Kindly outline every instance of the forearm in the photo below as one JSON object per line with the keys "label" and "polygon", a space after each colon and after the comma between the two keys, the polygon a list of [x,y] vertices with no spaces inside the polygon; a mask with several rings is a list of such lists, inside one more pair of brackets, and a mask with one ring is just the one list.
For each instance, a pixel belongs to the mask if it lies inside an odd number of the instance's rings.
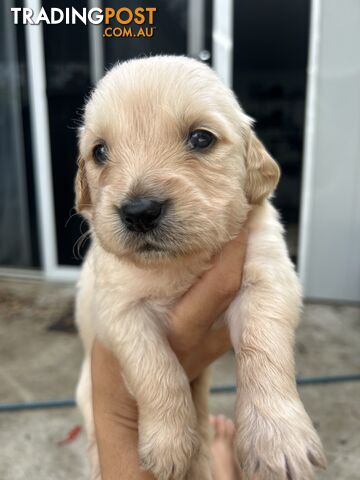
{"label": "forearm", "polygon": [[111,415],[104,415],[99,418],[99,414],[96,419],[96,436],[99,452],[101,476],[101,480],[155,480],[152,474],[141,469],[139,465],[138,446],[138,434],[137,429],[124,425],[123,420],[119,421]]}
{"label": "forearm", "polygon": [[[300,289],[294,272],[289,269],[278,270],[276,275],[264,275],[246,287],[237,302],[231,307],[230,322],[231,336],[237,358],[237,368],[239,388],[243,391],[259,389],[259,400],[264,395],[280,393],[289,394],[292,390],[296,393],[294,357],[293,350],[295,328],[298,324],[301,305]],[[253,281],[257,277],[253,274]]]}
{"label": "forearm", "polygon": [[253,321],[248,321],[242,333],[236,353],[237,371],[237,379],[239,390],[244,394],[252,394],[256,392],[256,395],[250,395],[254,402],[266,402],[269,397],[275,398],[277,395],[291,397],[297,396],[295,381],[295,372],[293,348],[294,332],[292,327],[271,318],[264,318]]}
{"label": "forearm", "polygon": [[93,404],[96,438],[100,462],[101,480],[154,480],[153,476],[148,472],[141,470],[139,465],[138,448],[137,412],[135,401],[130,398],[123,381],[119,364],[116,358],[98,342],[95,341],[92,354]]}

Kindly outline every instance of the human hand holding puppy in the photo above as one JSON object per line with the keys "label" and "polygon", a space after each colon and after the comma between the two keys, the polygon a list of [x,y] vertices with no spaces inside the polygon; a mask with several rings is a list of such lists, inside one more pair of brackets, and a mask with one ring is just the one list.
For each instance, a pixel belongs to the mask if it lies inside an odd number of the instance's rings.
{"label": "human hand holding puppy", "polygon": [[[227,326],[212,330],[212,325],[227,308],[241,285],[243,264],[246,252],[247,229],[243,228],[238,237],[226,244],[223,250],[216,256],[213,268],[206,272],[202,278],[183,296],[172,311],[169,327],[169,341],[191,383],[208,365],[232,347]],[[99,342],[95,340],[92,351],[92,368],[93,408],[95,421],[96,439],[98,448],[102,480],[123,479],[154,479],[153,475],[140,469],[138,454],[138,413],[135,399],[129,394],[122,379],[121,368],[115,356]]]}

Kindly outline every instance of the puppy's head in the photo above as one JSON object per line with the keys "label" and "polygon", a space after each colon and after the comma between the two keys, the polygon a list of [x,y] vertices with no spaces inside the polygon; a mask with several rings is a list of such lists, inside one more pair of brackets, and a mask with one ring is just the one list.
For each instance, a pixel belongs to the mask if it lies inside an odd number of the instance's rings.
{"label": "puppy's head", "polygon": [[89,221],[98,240],[107,251],[137,262],[150,262],[192,255],[203,251],[214,252],[238,233],[252,205],[261,203],[274,190],[279,178],[279,168],[251,130],[251,119],[244,114],[231,91],[224,86],[210,68],[198,62],[182,57],[154,57],[126,62],[114,67],[99,83],[86,106],[83,126],[80,130],[80,152],[76,182],[76,207]]}

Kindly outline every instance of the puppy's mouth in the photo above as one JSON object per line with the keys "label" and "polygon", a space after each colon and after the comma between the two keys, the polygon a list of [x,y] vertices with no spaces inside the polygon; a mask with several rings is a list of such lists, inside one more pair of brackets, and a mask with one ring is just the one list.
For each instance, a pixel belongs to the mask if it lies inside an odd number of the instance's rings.
{"label": "puppy's mouth", "polygon": [[179,233],[168,225],[161,225],[163,226],[145,234],[140,234],[133,232],[123,232],[122,241],[129,254],[136,257],[156,260],[176,258],[187,253],[185,249],[185,243],[181,233]]}
{"label": "puppy's mouth", "polygon": [[144,234],[140,234],[133,232],[121,231],[121,242],[124,248],[124,255],[134,260],[151,262],[155,262],[169,261],[173,259],[177,259],[200,253],[202,250],[193,246],[189,249],[189,235],[182,229],[175,228],[173,224],[172,226],[168,225],[163,225],[159,228]]}
{"label": "puppy's mouth", "polygon": [[163,257],[169,257],[175,255],[176,246],[168,231],[162,227],[161,229],[156,229],[150,232],[144,234],[140,234],[135,232],[122,231],[122,240],[126,248],[132,255],[149,258],[152,257],[156,258]]}
{"label": "puppy's mouth", "polygon": [[158,245],[148,242],[146,242],[138,248],[138,252],[141,254],[142,253],[166,253],[166,250],[162,247]]}

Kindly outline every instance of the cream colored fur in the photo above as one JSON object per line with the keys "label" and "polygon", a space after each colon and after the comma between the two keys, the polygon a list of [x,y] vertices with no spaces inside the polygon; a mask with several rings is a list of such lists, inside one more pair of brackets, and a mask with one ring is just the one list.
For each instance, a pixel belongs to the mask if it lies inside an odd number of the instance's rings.
{"label": "cream colored fur", "polygon": [[[324,462],[320,442],[296,390],[293,352],[294,332],[299,320],[302,293],[283,238],[283,230],[276,212],[267,199],[276,186],[280,170],[251,130],[251,120],[243,113],[234,96],[207,66],[186,58],[165,56],[135,60],[115,66],[99,83],[87,103],[80,135],[79,169],[76,182],[77,207],[89,221],[92,234],[92,245],[83,266],[77,297],[77,319],[86,354],[77,396],[86,421],[94,476],[98,467],[91,406],[90,349],[95,334],[111,349],[119,360],[127,386],[139,404],[139,452],[142,466],[152,471],[159,480],[181,479],[208,480],[212,478],[208,447],[207,392],[205,373],[190,387],[184,372],[166,339],[168,313],[176,301],[211,264],[211,258],[230,239],[236,236],[248,217],[249,241],[242,284],[225,316],[229,327],[237,361],[236,449],[240,463],[249,478],[255,473],[257,480],[308,480],[313,478],[313,465],[321,466]],[[172,200],[160,237],[151,239],[161,251],[141,252],[141,241],[128,235],[121,224],[116,208],[127,196],[136,194],[158,196]],[[204,127],[217,135],[217,144],[202,153],[190,151],[186,142],[189,131]],[[109,160],[102,166],[96,165],[92,157],[92,149],[99,140],[106,142]]]}

